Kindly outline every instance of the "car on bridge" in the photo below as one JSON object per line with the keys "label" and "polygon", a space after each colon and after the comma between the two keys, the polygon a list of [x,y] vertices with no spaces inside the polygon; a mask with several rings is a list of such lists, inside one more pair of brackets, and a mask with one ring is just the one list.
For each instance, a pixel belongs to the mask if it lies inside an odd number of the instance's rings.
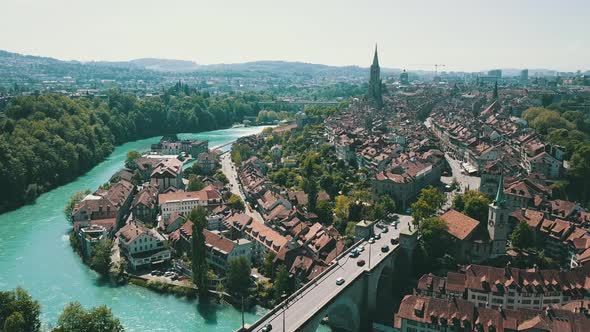
{"label": "car on bridge", "polygon": [[389,247],[388,245],[384,245],[381,247],[381,251],[383,252],[387,252],[389,251]]}
{"label": "car on bridge", "polygon": [[351,258],[355,258],[359,256],[361,254],[355,249],[354,249],[350,252],[349,257]]}
{"label": "car on bridge", "polygon": [[340,285],[344,284],[345,281],[344,278],[340,277],[336,279],[336,285]]}
{"label": "car on bridge", "polygon": [[357,261],[357,266],[364,266],[365,264],[365,260],[361,259],[362,260]]}
{"label": "car on bridge", "polygon": [[263,332],[268,332],[272,331],[272,325],[270,324],[268,324],[264,326],[261,330]]}

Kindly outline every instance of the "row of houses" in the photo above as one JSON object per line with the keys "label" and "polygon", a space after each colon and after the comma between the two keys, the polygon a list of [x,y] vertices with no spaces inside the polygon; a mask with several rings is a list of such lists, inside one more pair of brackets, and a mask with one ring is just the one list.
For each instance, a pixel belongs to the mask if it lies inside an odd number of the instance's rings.
{"label": "row of houses", "polygon": [[[268,170],[274,167],[282,153],[282,147],[275,145],[268,152],[274,156],[274,161],[268,164],[255,156],[249,158],[238,165],[238,179],[247,201],[255,208],[263,220],[254,220],[244,214],[233,215],[224,221],[224,225],[232,231],[233,236],[242,236],[249,240],[253,243],[253,260],[260,263],[269,253],[273,254],[275,262],[284,264],[298,283],[303,283],[312,278],[327,267],[339,251],[343,253],[344,243],[337,230],[332,227],[324,226],[315,214],[305,211],[310,197],[304,192],[288,190],[271,182],[267,177]],[[248,145],[255,151],[261,148],[264,143],[264,134],[240,138],[239,143]],[[280,127],[272,134],[281,135],[287,131],[297,130],[297,126]],[[317,196],[317,201],[330,200],[330,196],[324,191],[320,191]]]}
{"label": "row of houses", "polygon": [[423,275],[419,280],[415,291],[417,295],[434,297],[449,300],[454,298],[467,300],[479,307],[514,309],[524,308],[540,310],[548,306],[566,304],[570,302],[590,299],[590,267],[586,266],[570,270],[541,270],[536,268],[522,269],[507,266],[503,268],[471,264],[466,267],[462,273],[448,272],[446,277],[441,277],[431,274]]}

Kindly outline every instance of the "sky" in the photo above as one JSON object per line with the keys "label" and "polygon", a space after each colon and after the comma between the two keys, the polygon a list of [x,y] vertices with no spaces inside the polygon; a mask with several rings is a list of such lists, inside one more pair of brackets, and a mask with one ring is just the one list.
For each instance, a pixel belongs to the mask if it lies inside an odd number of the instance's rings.
{"label": "sky", "polygon": [[446,71],[476,71],[497,68],[544,68],[573,71],[590,69],[590,0],[402,0],[361,0],[357,1],[339,0],[208,0],[0,0],[0,49],[25,54],[47,56],[65,60],[100,60],[119,61],[147,57],[191,60],[201,64],[234,63],[261,60],[283,60],[338,65],[358,65],[366,67],[371,63],[374,44],[378,44],[381,67],[431,70],[434,64],[445,64]]}

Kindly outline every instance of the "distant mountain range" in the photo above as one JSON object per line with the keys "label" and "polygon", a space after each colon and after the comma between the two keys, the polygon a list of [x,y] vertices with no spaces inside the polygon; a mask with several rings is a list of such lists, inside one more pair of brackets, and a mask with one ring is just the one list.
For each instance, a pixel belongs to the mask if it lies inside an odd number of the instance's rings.
{"label": "distant mountain range", "polygon": [[[202,65],[192,61],[167,59],[145,58],[126,61],[94,61],[88,62],[59,60],[54,58],[18,54],[0,50],[0,83],[14,80],[18,81],[51,79],[55,77],[62,77],[71,76],[77,79],[110,79],[123,80],[132,78],[148,80],[160,80],[164,78],[189,76],[210,75],[279,77],[287,77],[307,79],[364,77],[368,76],[368,69],[357,66],[334,66],[299,62],[277,61],[260,61],[232,64],[224,64]],[[529,77],[538,74],[553,74],[557,71],[545,69],[529,69]],[[520,69],[503,69],[503,76],[519,76]],[[381,68],[383,75],[397,75],[401,69]],[[432,73],[428,70],[411,70],[418,75]]]}

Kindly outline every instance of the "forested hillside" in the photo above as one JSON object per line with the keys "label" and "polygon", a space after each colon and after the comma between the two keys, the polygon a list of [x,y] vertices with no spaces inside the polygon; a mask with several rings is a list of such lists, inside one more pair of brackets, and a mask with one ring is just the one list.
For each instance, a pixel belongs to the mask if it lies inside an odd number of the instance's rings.
{"label": "forested hillside", "polygon": [[186,86],[178,84],[161,96],[148,98],[140,100],[132,95],[127,95],[112,91],[106,100],[87,98],[73,99],[55,94],[16,97],[0,107],[0,189],[0,213],[32,201],[41,193],[72,180],[87,171],[111,153],[115,145],[133,140],[172,133],[204,131],[227,127],[247,116],[256,116],[259,110],[257,101],[267,98],[263,95],[247,94],[228,95],[221,97],[210,97],[207,93],[201,94]]}

